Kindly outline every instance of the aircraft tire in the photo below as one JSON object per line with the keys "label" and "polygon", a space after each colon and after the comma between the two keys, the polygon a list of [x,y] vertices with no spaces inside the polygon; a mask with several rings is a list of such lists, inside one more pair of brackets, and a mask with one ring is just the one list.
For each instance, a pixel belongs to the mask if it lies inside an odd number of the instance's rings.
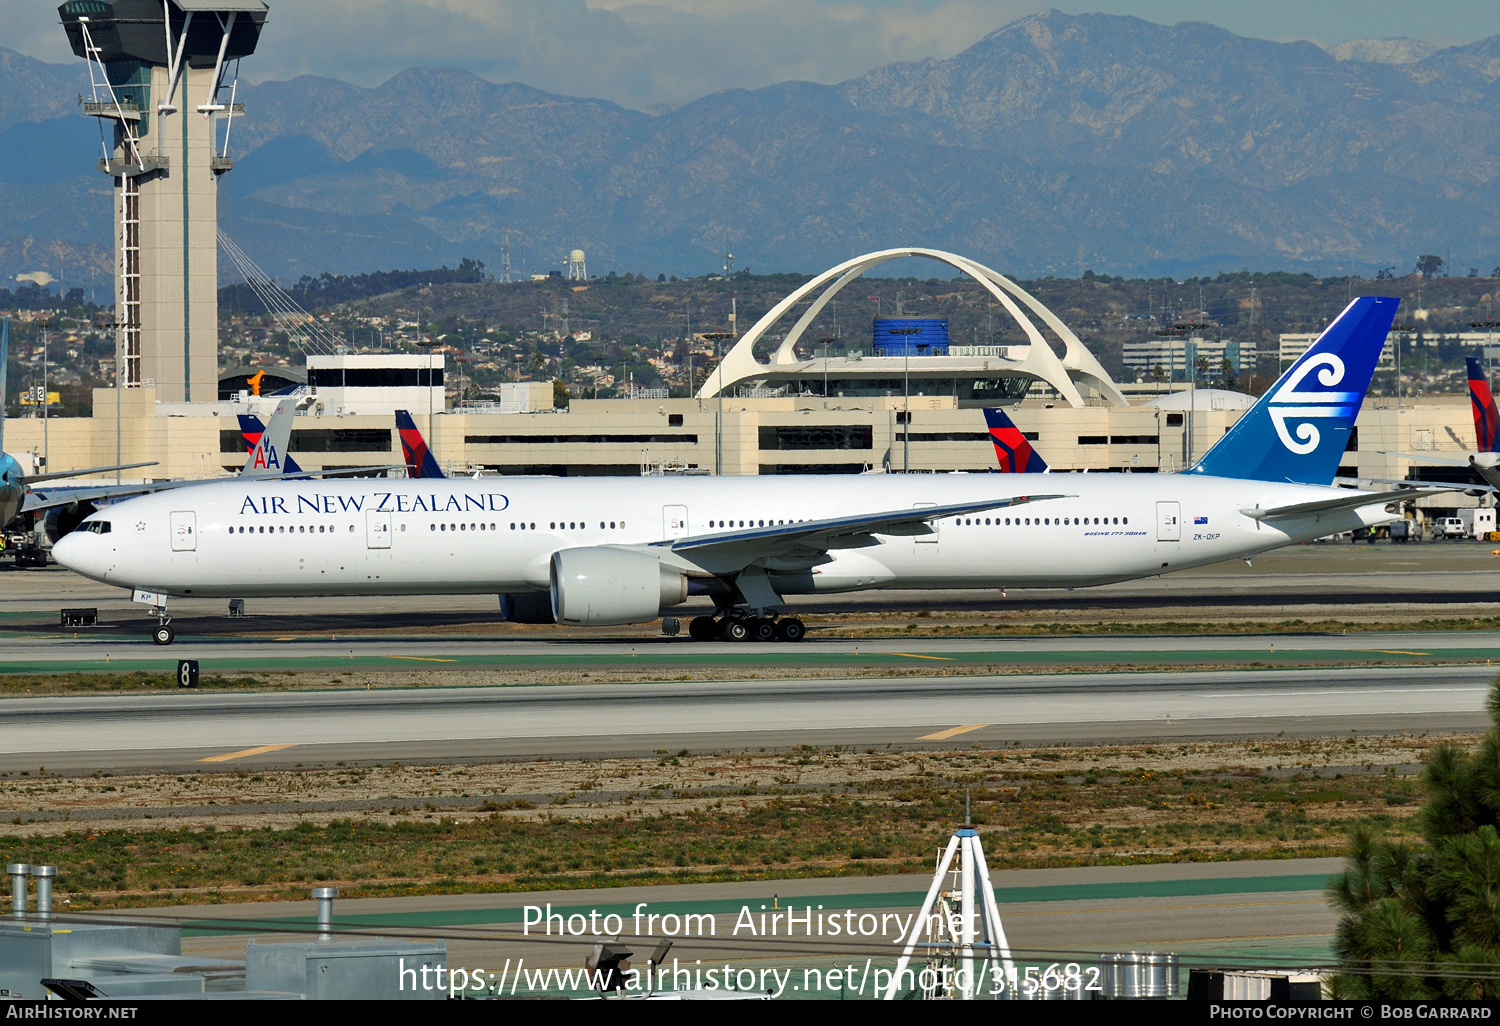
{"label": "aircraft tire", "polygon": [[804,623],[795,616],[778,620],[775,625],[775,636],[777,640],[785,642],[800,642],[805,636],[806,629]]}
{"label": "aircraft tire", "polygon": [[723,621],[720,629],[722,639],[729,641],[745,641],[751,634],[747,623],[744,619],[726,617]]}
{"label": "aircraft tire", "polygon": [[757,642],[769,642],[775,639],[776,633],[776,622],[766,618],[755,618],[749,622],[749,627],[751,639]]}
{"label": "aircraft tire", "polygon": [[693,640],[701,642],[713,640],[719,631],[719,624],[711,616],[700,616],[694,618],[690,621],[688,633]]}
{"label": "aircraft tire", "polygon": [[175,633],[170,625],[163,624],[155,628],[153,632],[153,641],[158,645],[164,646],[172,644],[175,639]]}

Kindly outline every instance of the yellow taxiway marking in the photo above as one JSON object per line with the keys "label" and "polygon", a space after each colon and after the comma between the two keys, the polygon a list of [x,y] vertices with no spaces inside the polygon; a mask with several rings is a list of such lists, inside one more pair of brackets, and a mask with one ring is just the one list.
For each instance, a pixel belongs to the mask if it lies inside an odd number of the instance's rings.
{"label": "yellow taxiway marking", "polygon": [[988,726],[988,724],[971,724],[962,725],[920,737],[916,740],[943,740]]}
{"label": "yellow taxiway marking", "polygon": [[197,761],[205,763],[213,763],[222,762],[238,758],[251,756],[284,749],[297,746],[295,743],[267,745],[205,758]]}
{"label": "yellow taxiway marking", "polygon": [[944,661],[953,661],[952,657],[943,657],[931,655],[909,653],[895,652],[890,654],[902,657]]}
{"label": "yellow taxiway marking", "polygon": [[384,658],[409,660],[414,661],[426,661],[448,663],[453,663],[458,661],[457,659],[429,657],[421,657],[398,655],[388,655]]}
{"label": "yellow taxiway marking", "polygon": [[1395,650],[1370,650],[1384,654],[1402,654],[1420,656],[1430,656],[1431,653],[1426,652]]}

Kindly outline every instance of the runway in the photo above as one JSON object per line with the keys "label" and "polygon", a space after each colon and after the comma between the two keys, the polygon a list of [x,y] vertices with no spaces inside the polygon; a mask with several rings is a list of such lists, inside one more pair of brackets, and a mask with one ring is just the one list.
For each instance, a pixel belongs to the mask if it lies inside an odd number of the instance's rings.
{"label": "runway", "polygon": [[1394,731],[1484,729],[1483,703],[1495,671],[1482,665],[1382,668],[935,677],[616,684],[251,693],[202,693],[9,699],[0,731],[0,767],[8,771],[45,765],[50,771],[288,767],[345,762],[644,755],[660,750],[716,751],[812,745],[969,747],[1018,740],[1038,742]]}

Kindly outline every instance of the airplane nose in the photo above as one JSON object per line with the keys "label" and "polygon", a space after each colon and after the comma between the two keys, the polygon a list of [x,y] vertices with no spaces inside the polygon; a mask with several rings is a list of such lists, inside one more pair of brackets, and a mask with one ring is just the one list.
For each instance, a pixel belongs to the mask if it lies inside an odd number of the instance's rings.
{"label": "airplane nose", "polygon": [[53,543],[52,552],[53,558],[61,565],[75,572],[91,578],[102,579],[105,568],[97,539],[92,536],[78,532],[71,532]]}

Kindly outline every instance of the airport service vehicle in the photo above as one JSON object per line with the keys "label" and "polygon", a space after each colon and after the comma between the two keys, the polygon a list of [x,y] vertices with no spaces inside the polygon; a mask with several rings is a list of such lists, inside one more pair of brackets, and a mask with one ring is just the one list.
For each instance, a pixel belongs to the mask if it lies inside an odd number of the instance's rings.
{"label": "airport service vehicle", "polygon": [[1491,508],[1470,508],[1460,509],[1458,513],[1465,536],[1478,540],[1486,540],[1496,529],[1496,509]]}
{"label": "airport service vehicle", "polygon": [[691,623],[692,637],[798,641],[804,625],[783,613],[784,596],[876,589],[969,589],[1089,586],[1162,574],[1393,520],[1399,501],[1432,491],[1414,488],[1375,493],[1329,487],[1399,302],[1388,297],[1356,298],[1270,391],[1189,471],[1172,475],[1088,474],[984,474],[734,477],[408,479],[392,481],[230,481],[128,500],[94,516],[53,548],[56,560],[93,580],[132,589],[134,598],[156,607],[158,644],[174,640],[165,605],[171,596],[216,597],[498,593],[507,618],[593,627],[648,622],[697,593],[713,597],[716,611]]}

